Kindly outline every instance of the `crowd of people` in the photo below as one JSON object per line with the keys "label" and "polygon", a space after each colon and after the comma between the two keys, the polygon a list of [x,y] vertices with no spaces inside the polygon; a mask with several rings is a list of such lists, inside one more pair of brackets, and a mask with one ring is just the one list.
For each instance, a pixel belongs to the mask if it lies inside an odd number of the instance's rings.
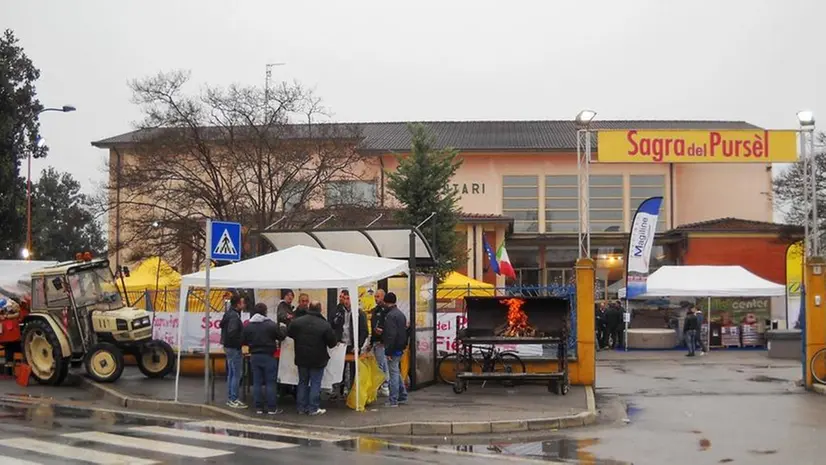
{"label": "crowd of people", "polygon": [[[341,291],[338,304],[329,321],[324,315],[321,303],[316,301],[311,302],[308,294],[299,294],[297,307],[293,305],[295,295],[292,290],[282,290],[282,299],[277,306],[275,321],[269,317],[266,303],[256,303],[250,311],[250,320],[242,322],[242,313],[247,310],[247,300],[239,294],[231,296],[229,308],[220,322],[222,344],[226,355],[227,389],[227,405],[232,408],[245,409],[250,408],[239,400],[239,394],[243,368],[243,346],[248,348],[250,369],[252,376],[254,409],[258,414],[277,415],[284,412],[278,405],[279,392],[289,391],[295,398],[298,413],[313,416],[327,413],[321,406],[322,379],[330,358],[328,349],[344,344],[347,354],[353,354],[358,346],[360,354],[372,353],[386,378],[376,394],[388,398],[387,407],[395,407],[408,401],[406,387],[401,375],[401,359],[409,341],[409,326],[406,315],[396,306],[396,294],[379,289],[375,294],[376,305],[368,322],[367,314],[360,308],[357,319],[358,331],[354,332],[350,296],[347,290]],[[298,369],[298,384],[294,387],[278,385],[278,366],[281,342],[288,337],[294,340],[294,362]],[[346,397],[355,380],[355,360],[345,363],[343,380],[334,390],[330,399]]]}

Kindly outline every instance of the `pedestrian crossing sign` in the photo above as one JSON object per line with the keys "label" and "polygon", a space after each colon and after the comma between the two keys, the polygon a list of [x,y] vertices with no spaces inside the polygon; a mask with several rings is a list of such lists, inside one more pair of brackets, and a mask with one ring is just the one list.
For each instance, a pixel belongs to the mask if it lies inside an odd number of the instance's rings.
{"label": "pedestrian crossing sign", "polygon": [[239,223],[211,221],[211,242],[210,244],[211,258],[215,260],[228,261],[241,261],[241,226]]}

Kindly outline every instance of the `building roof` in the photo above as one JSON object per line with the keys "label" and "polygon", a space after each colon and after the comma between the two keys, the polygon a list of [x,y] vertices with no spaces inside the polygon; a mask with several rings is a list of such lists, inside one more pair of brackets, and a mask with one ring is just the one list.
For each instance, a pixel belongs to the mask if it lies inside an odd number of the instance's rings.
{"label": "building roof", "polygon": [[[573,120],[544,120],[540,121],[440,121],[420,122],[428,127],[437,148],[454,148],[466,151],[571,151],[576,149],[576,136],[577,126]],[[410,134],[407,127],[408,122],[369,122],[365,123],[340,123],[316,125],[317,131],[310,135],[307,125],[294,125],[286,137],[299,138],[329,136],[330,134],[347,135],[361,139],[360,149],[369,152],[396,152],[410,150]],[[629,120],[593,121],[591,129],[661,129],[744,130],[761,128],[743,121]],[[163,129],[135,131],[92,142],[93,147],[108,148],[134,144],[160,133]],[[209,132],[220,134],[217,129]]]}
{"label": "building roof", "polygon": [[802,234],[803,230],[802,226],[742,219],[730,217],[728,217],[677,226],[674,231],[685,232],[746,232],[765,233]]}

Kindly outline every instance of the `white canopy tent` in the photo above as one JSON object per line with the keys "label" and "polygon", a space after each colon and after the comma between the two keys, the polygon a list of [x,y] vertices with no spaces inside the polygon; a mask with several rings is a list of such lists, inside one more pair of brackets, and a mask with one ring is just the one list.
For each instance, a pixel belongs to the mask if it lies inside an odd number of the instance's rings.
{"label": "white canopy tent", "polygon": [[[210,272],[210,286],[216,288],[235,288],[280,289],[299,287],[320,289],[347,288],[351,296],[358,296],[358,286],[403,273],[410,273],[407,261],[335,251],[301,245],[297,245],[286,249],[218,268],[213,268]],[[179,321],[183,322],[188,290],[193,287],[206,287],[206,272],[200,271],[182,277],[180,292]],[[178,324],[178,358],[174,400],[178,400],[182,335],[183,324]],[[355,297],[352,301],[352,324],[354,340],[358,341],[358,311],[359,299]],[[356,383],[359,377],[358,363],[356,363]],[[355,347],[355,356],[357,360],[360,347]]]}
{"label": "white canopy tent", "polygon": [[[711,297],[773,297],[786,295],[786,286],[769,281],[754,274],[740,266],[663,266],[650,275],[647,280],[647,289],[645,293],[634,298],[640,300],[662,297],[683,297],[708,298],[707,312],[706,318],[710,323]],[[622,287],[619,291],[619,297],[625,299],[626,289]],[[706,344],[710,343],[710,330]],[[628,324],[626,320],[626,331],[628,331]],[[625,339],[627,351],[627,335]]]}
{"label": "white canopy tent", "polygon": [[[646,293],[636,298],[641,299],[656,297],[761,297],[784,296],[786,292],[786,286],[772,282],[757,276],[740,266],[663,266],[650,275],[647,280],[647,289]],[[624,288],[619,291],[620,297],[624,298],[626,292]]]}

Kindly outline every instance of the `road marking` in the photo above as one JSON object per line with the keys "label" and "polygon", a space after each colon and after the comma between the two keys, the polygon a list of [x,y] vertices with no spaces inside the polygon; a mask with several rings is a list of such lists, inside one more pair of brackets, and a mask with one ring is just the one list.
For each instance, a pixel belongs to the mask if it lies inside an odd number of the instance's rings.
{"label": "road marking", "polygon": [[119,435],[93,431],[88,432],[72,433],[62,435],[65,437],[88,441],[97,442],[127,448],[134,448],[168,454],[197,458],[207,458],[233,454],[229,451],[185,445],[174,443]]}
{"label": "road marking", "polygon": [[245,432],[251,431],[262,434],[276,435],[308,440],[314,440],[326,442],[334,442],[351,440],[355,438],[351,436],[344,436],[332,434],[268,426],[264,426],[260,424],[243,424],[227,422],[216,420],[209,420],[209,421],[186,423],[187,426],[199,428],[211,428]]}
{"label": "road marking", "polygon": [[39,453],[88,462],[99,465],[150,465],[157,464],[157,461],[104,452],[61,444],[26,438],[14,438],[0,441],[0,446],[15,448]]}
{"label": "road marking", "polygon": [[293,447],[297,447],[297,444],[284,443],[280,442],[249,438],[241,436],[234,436],[217,433],[209,433],[198,431],[183,429],[169,428],[154,426],[133,427],[131,430],[162,435],[207,441],[272,450]]}
{"label": "road marking", "polygon": [[0,462],[4,465],[42,465],[39,463],[15,458],[7,456],[0,455]]}

